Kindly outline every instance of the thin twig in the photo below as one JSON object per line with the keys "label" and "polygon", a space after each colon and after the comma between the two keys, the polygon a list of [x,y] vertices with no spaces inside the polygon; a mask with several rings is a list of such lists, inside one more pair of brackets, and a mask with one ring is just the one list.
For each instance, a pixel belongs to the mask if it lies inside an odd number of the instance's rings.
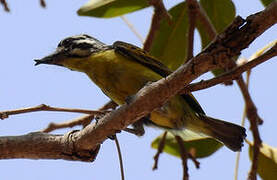
{"label": "thin twig", "polygon": [[208,88],[224,82],[229,80],[233,80],[238,78],[242,73],[249,70],[266,61],[277,55],[277,42],[272,48],[260,56],[240,66],[238,66],[231,70],[223,74],[209,80],[203,80],[199,82],[195,83],[192,83],[187,86],[180,92],[181,94],[184,93],[196,91]]}
{"label": "thin twig", "polygon": [[258,125],[262,121],[258,114],[257,115],[257,110],[246,87],[244,82],[242,78],[238,78],[237,82],[242,92],[247,109],[247,116],[249,120],[250,124],[250,128],[252,132],[254,140],[253,160],[252,162],[251,169],[249,173],[248,179],[251,180],[256,180],[256,175],[258,164],[258,157],[262,141],[259,134]]}
{"label": "thin twig", "polygon": [[41,7],[45,8],[46,6],[46,4],[44,0],[40,0],[40,3]]}
{"label": "thin twig", "polygon": [[160,23],[163,18],[166,18],[169,24],[171,24],[171,17],[169,13],[167,11],[164,5],[162,0],[149,0],[149,4],[153,6],[154,8],[154,13],[152,19],[150,30],[144,43],[144,48],[142,48],[146,51],[149,51],[151,47],[153,41],[155,37],[155,35],[160,26]]}
{"label": "thin twig", "polygon": [[200,167],[200,162],[193,156],[191,152],[188,152],[188,158],[190,158],[194,164],[197,169],[201,168]]}
{"label": "thin twig", "polygon": [[126,179],[124,177],[124,169],[123,164],[122,155],[118,139],[117,138],[116,134],[115,133],[114,138],[118,154],[120,165],[121,176],[121,180],[122,180]]}
{"label": "thin twig", "polygon": [[167,137],[167,132],[166,130],[163,134],[161,141],[159,143],[157,151],[154,157],[154,164],[152,170],[156,170],[158,167],[158,162],[160,155],[163,151],[165,145],[166,135]]}
{"label": "thin twig", "polygon": [[[47,133],[58,129],[65,128],[71,128],[78,125],[82,125],[84,129],[88,124],[90,124],[93,119],[94,119],[95,115],[85,115],[65,122],[59,123],[49,123],[49,124],[46,128],[41,131],[43,132],[47,132]],[[104,105],[100,109],[99,107],[99,111],[103,111],[111,109],[115,109],[117,105],[115,102],[111,101],[110,101]]]}
{"label": "thin twig", "polygon": [[187,164],[188,154],[184,146],[182,138],[179,136],[175,136],[175,138],[179,146],[180,155],[182,160],[183,168],[183,180],[187,180],[189,179],[188,168]]}
{"label": "thin twig", "polygon": [[205,29],[207,33],[207,34],[212,41],[216,36],[217,34],[217,32],[215,28],[211,22],[208,16],[205,11],[202,7],[198,2],[199,1],[194,0],[195,4],[197,4],[196,8],[197,12],[197,18],[203,25],[203,26]]}
{"label": "thin twig", "polygon": [[188,32],[188,51],[186,59],[186,62],[193,57],[194,38],[195,25],[196,21],[196,13],[197,15],[196,7],[197,1],[195,0],[186,0],[186,3],[188,11],[188,19],[189,23]]}
{"label": "thin twig", "polygon": [[138,32],[133,25],[134,24],[131,24],[129,20],[124,16],[120,16],[120,17],[125,23],[129,28],[135,35],[140,41],[143,45],[144,42],[144,39]]}
{"label": "thin twig", "polygon": [[112,109],[114,109],[119,105],[117,104],[113,101],[110,101],[108,102],[100,108],[99,107],[99,111],[102,111]]}
{"label": "thin twig", "polygon": [[82,113],[86,114],[95,115],[102,115],[111,111],[99,111],[93,110],[79,109],[65,108],[61,108],[48,106],[44,104],[42,104],[34,107],[24,108],[14,110],[4,111],[0,112],[0,119],[4,120],[2,119],[8,118],[9,115],[14,115],[18,114],[34,112],[41,111],[48,111],[65,112]]}
{"label": "thin twig", "polygon": [[3,6],[5,11],[7,12],[11,11],[10,10],[6,1],[7,0],[0,0],[0,4],[2,4],[2,6]]}
{"label": "thin twig", "polygon": [[78,125],[83,125],[83,127],[87,126],[92,120],[94,117],[94,115],[88,115],[84,116],[76,118],[75,119],[60,123],[49,123],[49,125],[44,129],[40,131],[43,132],[48,133],[50,132],[58,129],[67,128],[71,128]]}

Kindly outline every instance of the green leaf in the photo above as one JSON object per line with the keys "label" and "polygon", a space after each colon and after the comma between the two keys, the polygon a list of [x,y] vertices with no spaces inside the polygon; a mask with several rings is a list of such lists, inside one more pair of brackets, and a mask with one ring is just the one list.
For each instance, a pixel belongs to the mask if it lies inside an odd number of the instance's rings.
{"label": "green leaf", "polygon": [[271,3],[275,1],[276,0],[260,0],[265,7],[269,5]]}
{"label": "green leaf", "polygon": [[[224,29],[232,22],[235,17],[236,11],[235,12],[235,7],[232,1],[230,0],[200,0],[201,5],[205,11],[211,22],[215,28],[218,34],[219,33],[223,32]],[[202,49],[204,49],[212,40],[208,35],[203,24],[198,20],[196,23],[196,26],[201,38]],[[216,76],[224,72],[222,69],[218,69],[213,71],[214,75]]]}
{"label": "green leaf", "polygon": [[145,8],[149,6],[149,4],[147,0],[90,0],[77,11],[78,15],[83,16],[88,16],[104,18],[109,18],[119,16],[136,11]]}
{"label": "green leaf", "polygon": [[[202,158],[207,157],[211,155],[223,146],[222,143],[219,142],[214,139],[213,138],[200,136],[192,132],[186,131],[186,133],[185,134],[181,136],[184,141],[184,146],[188,152],[195,152],[195,157],[198,158]],[[180,157],[179,148],[179,146],[174,136],[170,133],[168,133],[166,137],[164,151],[165,152],[171,155],[175,156]],[[151,147],[155,149],[157,149],[162,138],[162,135],[160,135],[152,142]]]}
{"label": "green leaf", "polygon": [[[258,159],[258,173],[263,180],[271,180],[277,177],[277,149],[263,143],[263,147],[260,148],[260,151]],[[253,144],[249,144],[249,155],[252,162],[253,159]]]}
{"label": "green leaf", "polygon": [[169,10],[169,13],[172,17],[172,24],[169,25],[167,19],[162,19],[159,30],[156,32],[155,37],[150,49],[150,54],[158,58],[161,62],[167,66],[172,70],[177,69],[180,65],[184,63],[187,53],[187,36],[186,36],[188,29],[188,20],[186,3],[182,2]]}

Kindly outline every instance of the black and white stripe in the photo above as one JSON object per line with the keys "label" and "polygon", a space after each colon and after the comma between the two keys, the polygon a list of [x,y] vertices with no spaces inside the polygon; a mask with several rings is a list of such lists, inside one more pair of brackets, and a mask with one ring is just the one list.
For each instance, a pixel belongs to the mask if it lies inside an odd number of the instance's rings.
{"label": "black and white stripe", "polygon": [[57,50],[59,51],[63,51],[65,52],[67,56],[76,57],[82,57],[87,56],[95,52],[99,52],[99,51],[107,49],[108,46],[103,43],[100,41],[88,35],[84,34],[80,35],[72,36],[62,40],[58,45]]}

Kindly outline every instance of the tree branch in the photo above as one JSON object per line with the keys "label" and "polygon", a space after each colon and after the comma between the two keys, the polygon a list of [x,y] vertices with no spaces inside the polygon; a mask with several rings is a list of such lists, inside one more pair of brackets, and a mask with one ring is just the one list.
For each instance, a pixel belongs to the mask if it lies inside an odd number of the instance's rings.
{"label": "tree branch", "polygon": [[238,78],[242,73],[249,70],[266,61],[277,55],[277,42],[272,48],[260,56],[252,60],[247,63],[237,67],[223,74],[209,80],[203,80],[199,82],[190,84],[183,89],[180,93],[182,94],[186,94],[186,93],[200,90],[208,88],[219,84],[229,80],[234,80]]}
{"label": "tree branch", "polygon": [[[78,125],[82,125],[84,129],[88,124],[90,124],[93,119],[94,119],[95,115],[91,114],[92,115],[87,115],[76,118],[65,122],[59,123],[49,123],[49,125],[44,129],[40,132],[44,132],[47,133],[53,131],[57,129],[66,128],[71,128]],[[111,101],[110,101],[107,103],[99,109],[97,110],[102,112],[110,109],[114,109],[118,106],[115,102]]]}
{"label": "tree branch", "polygon": [[41,7],[45,8],[46,6],[46,4],[44,0],[40,0],[40,3]]}
{"label": "tree branch", "polygon": [[188,11],[188,19],[189,23],[188,32],[188,52],[187,57],[185,62],[186,62],[193,57],[193,53],[194,39],[194,35],[196,19],[197,9],[197,5],[198,5],[196,0],[186,0],[186,3]]}
{"label": "tree branch", "polygon": [[2,6],[3,6],[5,11],[8,12],[10,12],[10,10],[6,1],[7,0],[0,0],[0,4],[2,4]]}
{"label": "tree branch", "polygon": [[198,1],[195,1],[195,5],[197,10],[197,18],[203,25],[203,26],[205,29],[210,39],[212,40],[216,37],[217,33],[216,29],[215,28],[211,22],[208,16],[205,11],[202,7],[202,6],[199,5]]}
{"label": "tree branch", "polygon": [[0,137],[0,159],[24,158],[33,159],[55,159],[74,160],[88,162],[94,161],[101,145],[98,145],[94,148],[90,150],[86,149],[79,149],[74,146],[74,139],[72,139],[72,133],[68,133],[64,135],[55,135],[39,132],[30,133],[25,135],[19,136],[8,136]]}
{"label": "tree branch", "polygon": [[175,136],[175,138],[179,147],[179,150],[182,162],[183,168],[183,180],[187,180],[189,179],[188,168],[187,163],[188,157],[188,153],[185,148],[184,146],[183,139],[179,136]]}
{"label": "tree branch", "polygon": [[101,111],[89,110],[81,109],[65,108],[53,107],[43,104],[39,105],[34,107],[24,108],[14,110],[4,111],[0,112],[0,119],[4,120],[2,119],[8,118],[9,115],[14,115],[18,114],[34,112],[41,111],[49,111],[62,112],[66,112],[81,113],[93,115],[103,115],[106,113],[111,112],[109,111]]}
{"label": "tree branch", "polygon": [[153,158],[154,158],[154,164],[152,168],[152,170],[157,170],[158,168],[158,161],[160,156],[163,151],[165,145],[166,135],[167,137],[167,132],[166,130],[163,134],[161,141],[159,143],[156,154],[155,155]]}
{"label": "tree branch", "polygon": [[167,11],[164,5],[162,0],[149,0],[149,4],[153,6],[154,8],[154,13],[152,18],[150,30],[144,43],[144,48],[142,48],[146,51],[149,51],[151,47],[153,41],[155,37],[155,35],[160,26],[160,24],[161,20],[165,17],[167,19],[168,23],[171,23],[171,17]]}
{"label": "tree branch", "polygon": [[41,130],[41,132],[48,133],[55,130],[65,128],[71,128],[78,125],[82,125],[84,127],[88,125],[94,118],[94,115],[86,115],[84,116],[83,116],[67,121],[60,123],[53,123],[55,122],[49,123],[49,124],[45,129]]}

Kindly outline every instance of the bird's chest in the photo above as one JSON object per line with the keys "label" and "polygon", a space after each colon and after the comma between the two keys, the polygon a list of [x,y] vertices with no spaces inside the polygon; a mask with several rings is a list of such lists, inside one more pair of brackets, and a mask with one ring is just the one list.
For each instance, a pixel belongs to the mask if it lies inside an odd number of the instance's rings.
{"label": "bird's chest", "polygon": [[147,75],[147,72],[142,68],[136,64],[133,64],[137,66],[133,66],[122,62],[113,63],[115,62],[106,62],[102,67],[87,73],[91,79],[104,93],[114,101],[119,104],[124,104],[127,97],[136,94],[148,81],[153,81],[152,77]]}

